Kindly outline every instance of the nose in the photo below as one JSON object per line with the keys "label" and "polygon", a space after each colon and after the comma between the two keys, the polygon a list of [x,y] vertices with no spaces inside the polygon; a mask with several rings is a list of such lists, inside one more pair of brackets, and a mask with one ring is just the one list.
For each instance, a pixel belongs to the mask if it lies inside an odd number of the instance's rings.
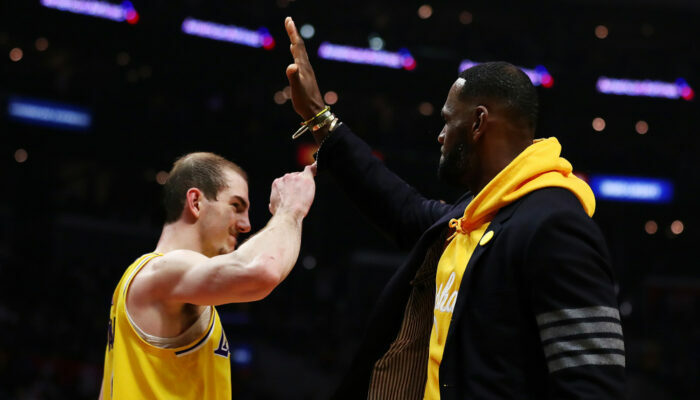
{"label": "nose", "polygon": [[441,145],[444,144],[445,136],[445,130],[443,129],[438,136],[437,140]]}
{"label": "nose", "polygon": [[251,227],[249,219],[247,213],[245,215],[240,217],[237,221],[236,224],[236,228],[238,232],[242,233],[246,233],[250,231]]}

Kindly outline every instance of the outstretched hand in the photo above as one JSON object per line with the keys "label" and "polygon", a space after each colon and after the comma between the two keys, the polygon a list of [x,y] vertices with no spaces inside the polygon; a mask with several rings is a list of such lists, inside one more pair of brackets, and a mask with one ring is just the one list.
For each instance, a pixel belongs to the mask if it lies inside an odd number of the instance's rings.
{"label": "outstretched hand", "polygon": [[292,101],[294,109],[304,120],[308,120],[324,109],[325,105],[319,89],[314,72],[311,66],[303,40],[298,32],[294,22],[290,16],[285,19],[285,27],[290,40],[290,50],[295,62],[287,66],[286,73],[290,84],[292,95]]}

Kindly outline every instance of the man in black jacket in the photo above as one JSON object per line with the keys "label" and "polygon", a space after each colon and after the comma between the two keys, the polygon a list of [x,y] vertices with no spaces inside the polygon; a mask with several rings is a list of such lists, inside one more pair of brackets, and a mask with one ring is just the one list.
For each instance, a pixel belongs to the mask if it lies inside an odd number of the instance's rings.
{"label": "man in black jacket", "polygon": [[589,186],[573,175],[571,163],[560,157],[561,147],[555,138],[534,140],[537,105],[536,91],[524,73],[508,63],[486,63],[464,71],[453,84],[440,114],[446,122],[438,137],[442,152],[438,174],[444,180],[469,190],[452,206],[424,198],[371,155],[371,149],[326,109],[302,41],[290,17],[285,22],[295,62],[287,68],[294,108],[306,122],[320,146],[317,158],[319,172],[331,172],[357,205],[411,253],[384,289],[370,317],[365,336],[348,374],[334,397],[353,399],[541,399],[545,398],[588,399],[611,399],[624,397],[624,345],[609,259],[602,235],[591,218],[596,205]]}

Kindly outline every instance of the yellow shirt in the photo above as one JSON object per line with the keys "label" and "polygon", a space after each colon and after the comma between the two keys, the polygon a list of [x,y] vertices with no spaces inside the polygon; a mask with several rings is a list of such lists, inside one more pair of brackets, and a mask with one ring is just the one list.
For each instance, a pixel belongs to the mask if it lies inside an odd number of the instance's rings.
{"label": "yellow shirt", "polygon": [[125,272],[116,288],[112,299],[103,380],[103,399],[226,399],[231,400],[230,356],[228,343],[217,312],[213,306],[209,323],[204,333],[190,344],[178,348],[166,349],[153,346],[140,337],[131,324],[126,313],[126,294],[133,277],[147,262],[163,254],[149,253],[136,260]]}
{"label": "yellow shirt", "polygon": [[478,243],[488,226],[488,221],[480,227],[467,233],[456,233],[444,251],[438,263],[436,275],[436,291],[433,326],[430,337],[428,367],[428,372],[424,399],[440,399],[439,384],[439,369],[450,323],[464,272],[468,262]]}

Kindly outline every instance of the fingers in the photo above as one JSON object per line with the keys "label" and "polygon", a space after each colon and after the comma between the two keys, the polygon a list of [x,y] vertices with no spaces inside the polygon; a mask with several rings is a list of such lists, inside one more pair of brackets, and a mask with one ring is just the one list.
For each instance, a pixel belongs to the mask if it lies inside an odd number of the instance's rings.
{"label": "fingers", "polygon": [[290,49],[292,53],[295,58],[300,55],[298,50],[304,50],[304,42],[299,34],[293,21],[290,16],[285,19],[285,27],[291,44]]}
{"label": "fingers", "polygon": [[287,17],[285,20],[285,26],[291,43],[290,48],[291,53],[294,58],[296,63],[299,63],[299,61],[308,61],[308,55],[305,49],[304,41],[299,34],[293,21],[291,17]]}
{"label": "fingers", "polygon": [[285,27],[291,43],[292,45],[303,44],[303,39],[301,38],[291,17],[285,17]]}

